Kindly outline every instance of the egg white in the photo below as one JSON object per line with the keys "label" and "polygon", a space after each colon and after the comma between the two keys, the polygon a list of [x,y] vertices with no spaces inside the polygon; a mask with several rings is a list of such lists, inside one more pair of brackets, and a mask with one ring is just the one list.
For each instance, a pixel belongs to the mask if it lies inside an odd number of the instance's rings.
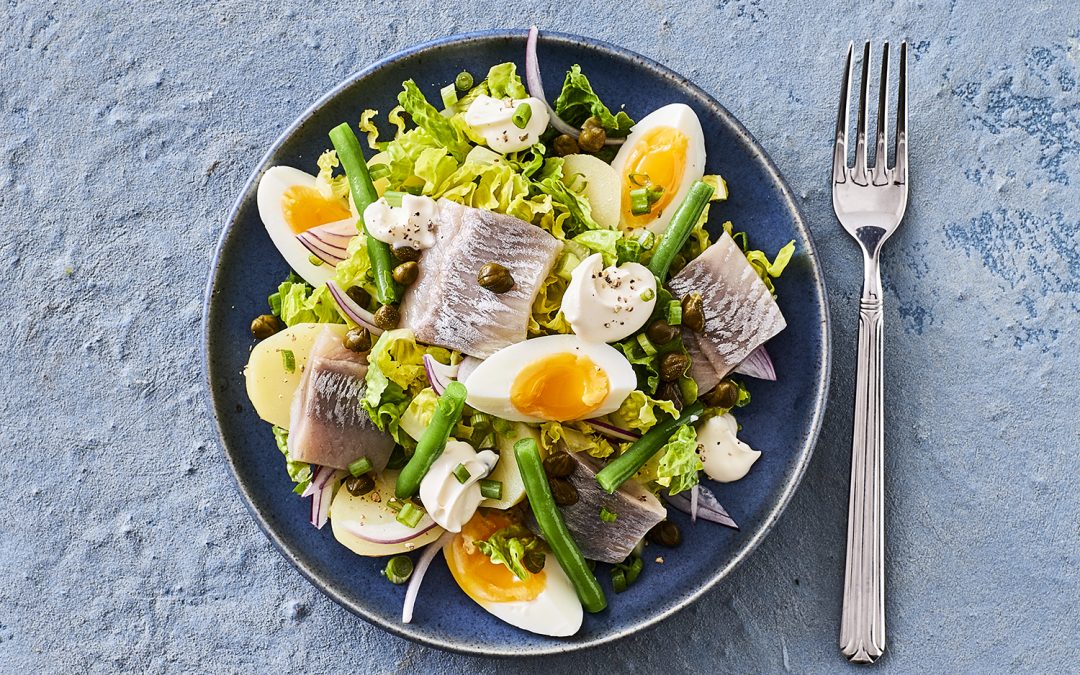
{"label": "egg white", "polygon": [[299,240],[285,219],[281,206],[283,194],[290,188],[297,185],[314,188],[316,183],[316,177],[292,167],[276,166],[267,170],[260,179],[257,191],[257,203],[261,220],[276,247],[293,270],[307,282],[316,287],[323,284],[334,276],[335,268],[329,264],[313,265],[310,260],[311,253]]}
{"label": "egg white", "polygon": [[[646,224],[646,228],[659,235],[665,231],[673,215],[684,199],[694,181],[701,179],[704,173],[706,155],[703,130],[696,114],[689,106],[679,103],[664,106],[647,115],[634,126],[611,164],[620,178],[620,195],[622,182],[627,172],[625,166],[633,149],[650,130],[659,127],[671,127],[683,133],[688,139],[683,175],[677,191],[672,199],[656,218]],[[620,221],[623,228],[640,227],[626,221],[628,215],[620,208]]]}
{"label": "egg white", "polygon": [[587,342],[574,335],[551,335],[528,340],[505,347],[486,359],[471,372],[463,383],[468,391],[467,403],[478,410],[510,421],[541,422],[548,420],[523,413],[512,404],[510,398],[512,384],[522,369],[534,361],[559,353],[573,353],[586,356],[605,372],[609,383],[608,395],[598,409],[590,413],[588,417],[598,417],[615,411],[636,387],[637,381],[633,368],[621,352],[607,344]]}

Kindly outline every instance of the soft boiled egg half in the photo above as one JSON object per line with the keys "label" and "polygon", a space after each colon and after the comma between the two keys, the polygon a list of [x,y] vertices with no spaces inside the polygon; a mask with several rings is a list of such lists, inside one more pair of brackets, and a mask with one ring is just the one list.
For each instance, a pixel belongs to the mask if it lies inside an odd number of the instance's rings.
{"label": "soft boiled egg half", "polygon": [[477,540],[487,540],[495,531],[513,525],[513,520],[503,512],[481,509],[444,548],[444,555],[452,575],[463,591],[489,613],[514,626],[541,635],[563,637],[575,634],[582,624],[583,609],[571,582],[551,552],[547,552],[543,569],[524,580],[520,579],[503,564],[494,563],[473,544]]}
{"label": "soft boiled egg half", "polygon": [[528,340],[505,347],[486,359],[469,374],[464,383],[468,391],[467,403],[478,410],[507,420],[520,422],[569,421],[601,416],[615,411],[636,387],[636,376],[632,366],[620,351],[606,344],[585,341],[574,335],[552,335]]}
{"label": "soft boiled egg half", "polygon": [[[346,237],[335,232],[355,234],[355,220],[345,199],[324,196],[316,184],[316,177],[292,167],[276,166],[267,170],[260,180],[257,192],[257,203],[261,220],[276,247],[294,271],[310,284],[317,287],[333,277],[335,268],[329,263],[319,261],[297,236],[315,228],[328,229],[332,231],[324,236],[336,250],[343,249],[342,241],[347,241]],[[329,259],[330,253],[323,253]]]}
{"label": "soft boiled egg half", "polygon": [[[698,117],[690,107],[684,104],[670,104],[650,113],[634,126],[612,162],[612,166],[619,176],[621,189],[620,227],[627,230],[645,228],[657,234],[662,234],[693,183],[703,177],[705,164],[705,147],[703,131]],[[644,187],[657,187],[663,190],[647,213],[635,215],[632,209],[631,191]]]}

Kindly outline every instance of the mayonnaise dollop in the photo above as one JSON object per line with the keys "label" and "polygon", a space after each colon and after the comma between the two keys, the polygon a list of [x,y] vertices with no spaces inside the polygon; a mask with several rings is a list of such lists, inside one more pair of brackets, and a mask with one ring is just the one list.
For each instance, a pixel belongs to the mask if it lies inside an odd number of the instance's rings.
{"label": "mayonnaise dollop", "polygon": [[744,477],[761,454],[745,443],[737,439],[736,434],[738,427],[735,417],[730,413],[710,418],[697,427],[698,452],[703,464],[705,473],[712,479],[724,483],[733,482]]}
{"label": "mayonnaise dollop", "polygon": [[[540,99],[533,97],[521,99],[498,99],[485,95],[480,95],[470,105],[464,115],[465,122],[476,132],[484,138],[486,143],[491,149],[503,154],[524,150],[536,143],[549,124],[549,115],[546,105]],[[516,126],[513,117],[518,108],[527,104],[532,112],[523,129]]]}
{"label": "mayonnaise dollop", "polygon": [[421,250],[432,247],[435,242],[435,222],[438,215],[438,204],[429,197],[406,194],[402,196],[400,208],[391,206],[385,198],[381,198],[367,206],[363,215],[365,231],[378,240],[396,246],[407,246]]}
{"label": "mayonnaise dollop", "polygon": [[[472,518],[483,498],[478,481],[487,476],[498,461],[498,455],[488,449],[477,453],[469,443],[451,439],[422,480],[419,489],[419,496],[428,513],[437,524],[449,532],[460,532],[462,526]],[[453,472],[460,463],[471,473],[469,479],[464,483],[459,482]]]}
{"label": "mayonnaise dollop", "polygon": [[588,257],[573,270],[570,282],[563,296],[561,310],[577,336],[587,341],[614,343],[632,334],[642,327],[650,317],[656,302],[656,277],[644,266],[637,263],[625,263],[618,267],[613,266],[604,268],[601,254],[597,253]]}

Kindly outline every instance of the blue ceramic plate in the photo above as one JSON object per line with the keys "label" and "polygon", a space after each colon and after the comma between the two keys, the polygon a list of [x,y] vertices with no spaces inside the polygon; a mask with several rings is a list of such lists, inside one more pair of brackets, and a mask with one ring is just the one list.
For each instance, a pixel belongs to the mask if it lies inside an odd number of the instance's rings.
{"label": "blue ceramic plate", "polygon": [[741,532],[702,522],[693,527],[681,513],[672,513],[684,533],[683,546],[664,553],[664,565],[655,564],[650,554],[638,583],[625,593],[613,594],[606,572],[598,575],[610,598],[609,610],[587,616],[579,634],[569,639],[552,639],[520,631],[490,616],[459,590],[439,556],[425,581],[412,624],[399,622],[405,588],[387,583],[379,574],[385,560],[358,557],[335,541],[329,527],[317,531],[308,523],[309,503],[294,495],[268,424],[259,420],[247,400],[242,373],[252,342],[248,323],[267,308],[266,299],[289,270],[260,223],[254,196],[263,170],[282,163],[313,172],[316,157],[329,145],[327,132],[342,121],[357,119],[362,108],[391,109],[404,79],[414,78],[431,100],[438,101],[438,89],[462,70],[483,74],[490,65],[513,59],[523,73],[525,30],[476,33],[436,41],[396,54],[361,71],[318,101],[284,132],[254,170],[224,228],[210,274],[204,314],[208,382],[224,448],[242,494],[257,522],[286,558],[319,589],[355,614],[396,634],[438,648],[484,655],[527,655],[570,651],[618,639],[671,616],[721,581],[761,541],[788,502],[809,460],[823,413],[829,369],[828,314],[821,270],[809,235],[787,185],[761,147],[732,115],[687,79],[650,60],[615,46],[572,35],[543,33],[538,51],[553,99],[568,67],[580,63],[604,101],[613,106],[622,105],[635,120],[666,103],[684,102],[696,110],[705,132],[709,173],[721,173],[728,182],[731,198],[713,207],[711,226],[729,219],[748,232],[753,245],[772,253],[794,238],[798,254],[779,282],[779,300],[789,327],[769,344],[780,378],[778,382],[749,381],[754,402],[739,412],[743,438],[764,454],[744,481],[712,488],[742,527]]}

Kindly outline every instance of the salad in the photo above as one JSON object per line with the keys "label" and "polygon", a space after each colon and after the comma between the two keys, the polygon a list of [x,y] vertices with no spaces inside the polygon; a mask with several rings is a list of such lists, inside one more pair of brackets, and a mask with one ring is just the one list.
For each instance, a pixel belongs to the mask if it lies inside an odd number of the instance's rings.
{"label": "salad", "polygon": [[600,100],[580,66],[571,67],[554,102],[544,99],[533,27],[527,43],[524,82],[513,63],[493,64],[486,73],[463,72],[432,101],[409,79],[380,127],[374,108],[329,131],[329,146],[312,171],[276,165],[261,176],[257,199],[261,220],[293,272],[269,297],[270,311],[252,321],[255,344],[245,371],[247,391],[256,413],[270,425],[298,498],[310,499],[311,521],[358,555],[386,557],[386,583],[406,584],[402,621],[410,622],[426,569],[440,553],[464,594],[498,618],[521,629],[555,637],[577,633],[585,612],[601,612],[610,602],[597,579],[608,575],[615,593],[629,591],[641,574],[663,574],[658,563],[645,568],[645,546],[676,548],[682,538],[667,509],[687,511],[697,527],[738,526],[701,478],[724,484],[744,477],[761,454],[739,439],[735,410],[751,401],[742,377],[777,378],[764,343],[785,327],[773,286],[795,250],[793,241],[771,259],[725,221],[715,242],[706,228],[712,210],[721,211],[728,189],[720,175],[706,175],[705,137],[696,113],[681,102],[665,105],[637,120]]}

